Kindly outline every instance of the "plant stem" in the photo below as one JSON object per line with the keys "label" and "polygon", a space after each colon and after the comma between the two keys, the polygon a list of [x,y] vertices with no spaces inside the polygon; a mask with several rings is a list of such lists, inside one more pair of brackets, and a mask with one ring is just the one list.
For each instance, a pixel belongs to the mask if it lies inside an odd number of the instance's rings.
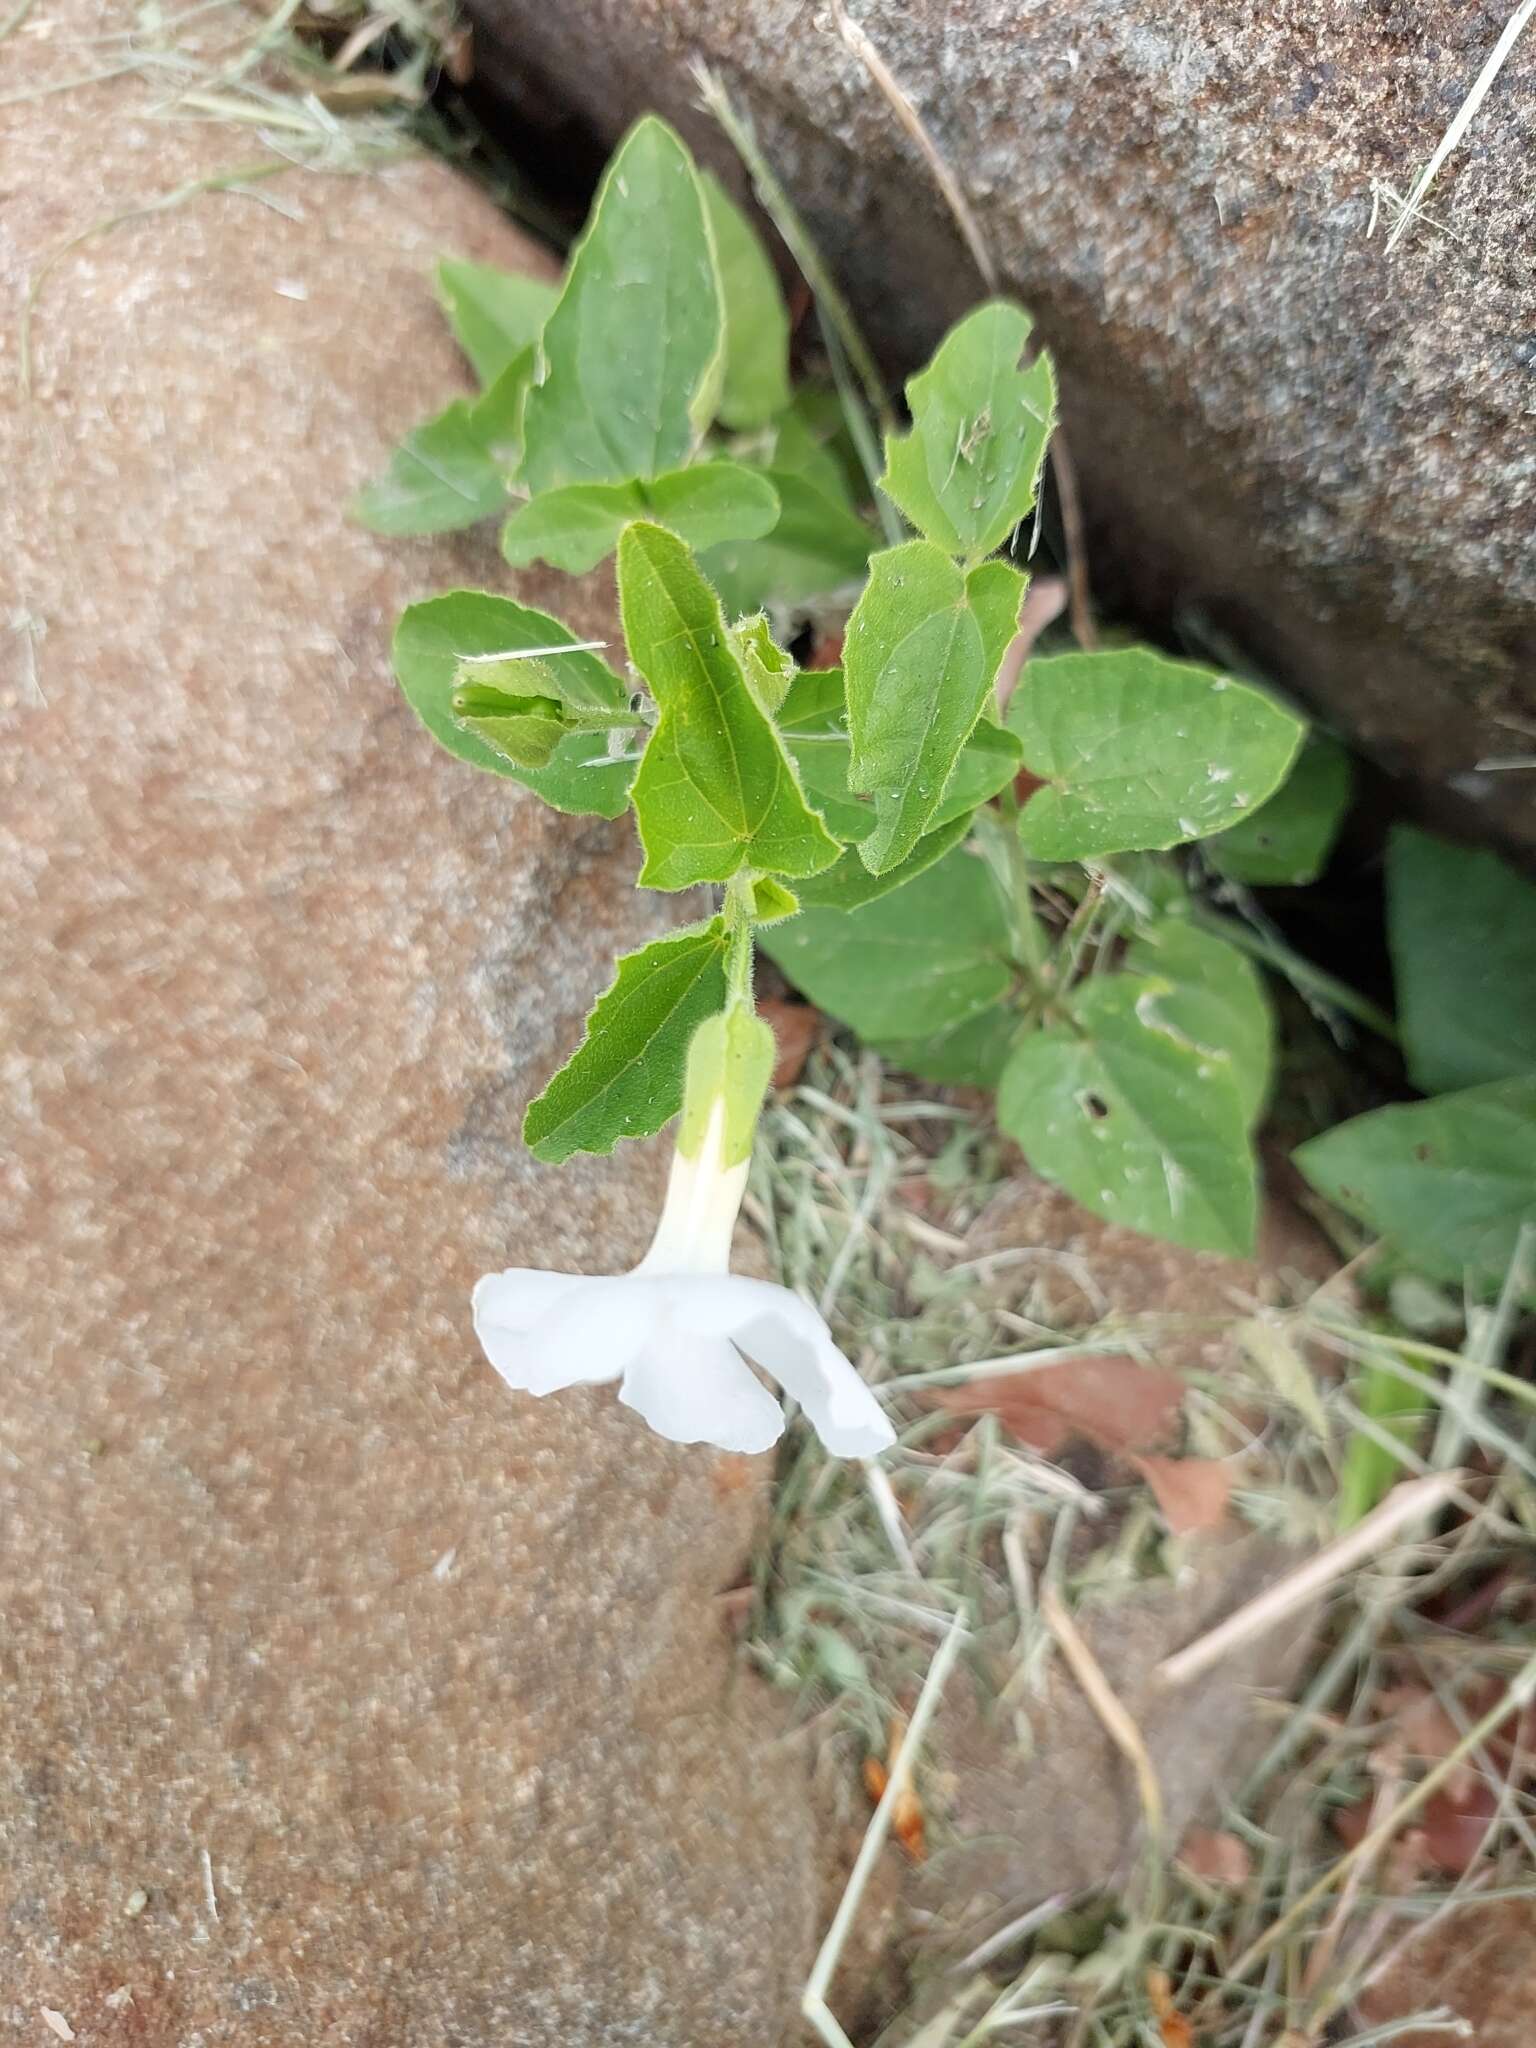
{"label": "plant stem", "polygon": [[738,871],[726,885],[723,907],[727,937],[727,975],[728,1007],[753,1007],[753,975],[755,907],[751,874],[745,869]]}
{"label": "plant stem", "polygon": [[1034,986],[1043,998],[1052,980],[1050,957],[1044,931],[1034,905],[1033,886],[1018,830],[1020,806],[1011,782],[999,793],[998,806],[1002,821],[1015,928],[1023,963]]}
{"label": "plant stem", "polygon": [[879,369],[846,300],[833,279],[813,239],[764,154],[749,122],[736,109],[717,76],[702,62],[693,69],[706,109],[713,115],[743,163],[756,196],[794,258],[831,326],[835,328],[881,428],[891,424],[890,410]]}
{"label": "plant stem", "polygon": [[1242,923],[1196,905],[1192,911],[1192,923],[1223,939],[1289,978],[1300,990],[1309,991],[1393,1045],[1401,1043],[1396,1023],[1387,1013],[1344,982],[1332,976],[1286,946]]}

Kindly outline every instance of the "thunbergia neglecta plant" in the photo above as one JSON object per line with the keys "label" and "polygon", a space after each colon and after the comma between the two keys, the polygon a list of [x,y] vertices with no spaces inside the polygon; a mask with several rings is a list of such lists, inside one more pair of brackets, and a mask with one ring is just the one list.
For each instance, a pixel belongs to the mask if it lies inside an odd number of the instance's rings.
{"label": "thunbergia neglecta plant", "polygon": [[[1343,757],[1268,693],[1240,677],[1130,645],[1033,657],[1001,704],[996,683],[1019,621],[1038,485],[1055,417],[1055,374],[1020,308],[993,300],[962,319],[907,388],[909,424],[889,428],[879,478],[860,468],[845,396],[789,383],[788,325],[774,272],[747,221],[663,122],[647,117],[619,145],[558,290],[468,263],[441,266],[444,305],[484,387],[411,434],[357,510],[385,532],[425,532],[504,514],[503,553],[575,574],[614,556],[627,667],[544,612],[491,592],[458,590],[408,608],[393,643],[397,677],[422,722],[459,760],[520,783],[562,811],[635,816],[645,889],[723,891],[717,911],[621,958],[573,1056],[530,1105],[524,1136],[538,1158],[556,1163],[682,1122],[671,1190],[652,1251],[632,1274],[595,1279],[512,1270],[479,1283],[475,1324],[495,1368],[525,1392],[617,1378],[623,1400],[667,1436],[760,1449],[779,1433],[779,1406],[743,1361],[767,1371],[802,1407],[834,1453],[869,1455],[890,1439],[880,1410],[804,1303],[728,1272],[728,1250],[766,1071],[766,1036],[752,1025],[752,959],[760,946],[813,1001],[916,1076],[996,1089],[999,1121],[1037,1169],[1102,1216],[1201,1250],[1251,1250],[1257,1202],[1253,1133],[1271,1083],[1272,1021],[1249,927],[1211,906],[1209,884],[1307,880],[1320,869],[1349,794]],[[844,631],[841,665],[799,670],[787,647],[806,619]],[[875,501],[911,535],[878,547]],[[1165,857],[1197,841],[1198,861]]]}
{"label": "thunbergia neglecta plant", "polygon": [[831,1453],[869,1458],[893,1443],[895,1434],[870,1390],[838,1350],[821,1315],[783,1287],[730,1273],[731,1242],[746,1183],[753,1129],[774,1058],[773,1034],[743,1001],[699,1026],[690,1049],[682,1120],[663,1211],[652,1245],[638,1266],[625,1275],[588,1277],[515,1269],[482,1278],[474,1293],[474,1325],[492,1366],[516,1389],[542,1395],[573,1384],[620,1380],[620,1398],[661,1435],[683,1443],[706,1442],[736,1452],[762,1452],[777,1440],[785,1424],[780,1405],[748,1368],[747,1359],[769,1372],[798,1403]]}

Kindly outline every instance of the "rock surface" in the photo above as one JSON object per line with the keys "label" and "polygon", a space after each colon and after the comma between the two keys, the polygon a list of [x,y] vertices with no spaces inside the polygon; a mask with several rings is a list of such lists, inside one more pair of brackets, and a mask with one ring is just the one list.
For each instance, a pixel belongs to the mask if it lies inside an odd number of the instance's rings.
{"label": "rock surface", "polygon": [[[852,9],[915,103],[971,203],[1008,288],[1033,308],[1063,370],[1064,413],[1093,518],[1096,573],[1144,612],[1245,649],[1392,768],[1454,793],[1481,829],[1536,847],[1531,770],[1479,770],[1480,761],[1531,756],[1536,725],[1536,278],[1529,261],[1536,209],[1528,168],[1536,151],[1536,33],[1527,32],[1428,198],[1429,215],[1391,256],[1368,230],[1378,195],[1406,191],[1471,87],[1511,10],[1504,0],[1361,8],[1351,0],[1300,0],[1238,13],[1220,0],[1082,0],[1075,6],[1022,8],[1012,0],[862,0]],[[710,161],[729,169],[731,154],[698,103],[690,62],[710,60],[744,107],[841,281],[894,366],[906,371],[981,288],[926,168],[816,0],[565,0],[472,0],[480,64],[529,123],[551,106],[577,112],[606,139],[646,105],[675,117]]]}
{"label": "rock surface", "polygon": [[[807,1786],[729,1652],[714,1596],[737,1572],[754,1506],[747,1469],[657,1441],[605,1389],[536,1404],[509,1396],[478,1358],[466,1317],[472,1278],[509,1260],[611,1269],[642,1249],[659,1184],[654,1152],[548,1173],[518,1146],[520,1102],[569,1047],[614,952],[644,934],[627,829],[562,820],[439,754],[397,697],[384,650],[400,604],[453,582],[507,583],[490,543],[382,543],[346,523],[342,504],[402,430],[449,395],[462,375],[430,295],[439,252],[538,261],[470,185],[421,162],[353,179],[304,175],[192,197],[57,251],[93,222],[262,156],[252,131],[149,118],[165,78],[85,86],[8,109],[0,254],[4,320],[0,814],[0,1227],[6,1295],[0,1481],[0,2038],[51,2041],[46,2007],[91,2048],[494,2048],[757,2048],[781,2038],[810,1953],[815,1879]],[[133,17],[44,0],[7,43],[8,94],[101,69],[99,36]],[[525,577],[521,592],[611,633],[602,591]],[[19,401],[14,338],[32,283],[32,397]]]}

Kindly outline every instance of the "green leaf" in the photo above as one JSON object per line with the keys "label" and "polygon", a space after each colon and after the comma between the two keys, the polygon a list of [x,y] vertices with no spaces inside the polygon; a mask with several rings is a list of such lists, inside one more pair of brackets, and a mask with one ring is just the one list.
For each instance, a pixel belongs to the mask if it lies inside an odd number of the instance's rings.
{"label": "green leaf", "polygon": [[559,744],[571,733],[637,729],[641,721],[631,712],[596,709],[584,702],[579,691],[573,703],[557,664],[547,660],[516,657],[490,661],[475,659],[459,663],[451,705],[456,724],[471,732],[516,769],[546,768]]}
{"label": "green leaf", "polygon": [[967,574],[965,581],[966,602],[974,612],[982,638],[983,654],[989,692],[1003,657],[1017,630],[1020,612],[1027,587],[1027,577],[1006,560],[991,560],[978,565]]}
{"label": "green leaf", "polygon": [[733,642],[754,695],[770,719],[778,712],[795,678],[796,668],[793,658],[776,644],[766,615],[760,613],[736,623],[732,630]]}
{"label": "green leaf", "polygon": [[526,1111],[523,1136],[536,1158],[557,1164],[579,1152],[608,1153],[619,1139],[652,1135],[681,1109],[688,1048],[698,1027],[724,1005],[726,932],[718,917],[655,941],[618,960],[615,980],[593,1008],[582,1044]]}
{"label": "green leaf", "polygon": [[763,426],[790,403],[788,368],[789,321],[777,278],[756,231],[712,174],[706,171],[700,175],[716,250],[723,295],[725,330],[725,360],[717,415],[731,429],[746,430]]}
{"label": "green leaf", "polygon": [[351,503],[352,516],[373,531],[395,537],[424,535],[466,528],[501,511],[508,494],[507,476],[488,448],[471,402],[460,398],[408,435],[392,454],[386,472],[363,487]]}
{"label": "green leaf", "polygon": [[855,511],[860,495],[867,495],[867,484],[847,434],[846,416],[835,389],[803,383],[796,391],[789,407],[772,422],[770,467],[798,473],[835,504]]}
{"label": "green leaf", "polygon": [[513,567],[523,567],[539,559],[570,574],[586,573],[613,551],[623,526],[638,518],[652,518],[697,549],[731,539],[756,537],[771,531],[780,514],[777,493],[766,477],[741,465],[720,460],[670,472],[646,483],[574,484],[542,493],[513,512],[502,532],[502,553]]}
{"label": "green leaf", "polygon": [[720,1116],[718,1164],[728,1167],[744,1163],[750,1155],[761,1107],[777,1061],[776,1041],[771,1025],[746,1004],[733,1002],[723,1011],[707,1017],[695,1033],[687,1055],[682,1120],[676,1140],[678,1151],[689,1160],[699,1160],[716,1113]]}
{"label": "green leaf", "polygon": [[909,434],[888,436],[882,487],[919,531],[948,553],[974,560],[994,552],[1033,508],[1046,449],[1055,420],[1055,380],[1050,358],[1041,352],[1027,368],[1019,368],[1032,329],[1028,317],[1013,305],[995,300],[976,309],[949,332],[928,366],[906,385],[914,427]]}
{"label": "green leaf", "polygon": [[[1433,1404],[1426,1391],[1392,1369],[1385,1353],[1379,1362],[1365,1359],[1354,1370],[1349,1391],[1355,1405],[1390,1441],[1412,1446],[1423,1434],[1428,1412]],[[1393,1484],[1416,1468],[1410,1460],[1394,1453],[1389,1443],[1358,1429],[1349,1441],[1339,1476],[1336,1518],[1340,1530],[1352,1527],[1377,1505]]]}
{"label": "green leaf", "polygon": [[1015,621],[1025,580],[1006,564],[985,564],[968,577],[932,542],[919,539],[873,556],[869,582],[848,624],[843,659],[852,747],[850,781],[874,797],[876,828],[861,841],[861,854],[873,873],[899,864],[934,821],[952,770],[983,709],[1006,638],[1001,630],[1011,605]]}
{"label": "green leaf", "polygon": [[490,386],[516,357],[535,342],[559,295],[559,286],[543,280],[460,259],[444,259],[437,268],[438,296],[454,333],[483,386]]}
{"label": "green leaf", "polygon": [[[865,839],[876,825],[875,808],[850,787],[851,745],[841,670],[816,670],[797,676],[778,713],[778,723],[798,766],[805,788],[831,830],[851,844]],[[969,817],[976,807],[1006,785],[1017,772],[1021,755],[1017,739],[1003,728],[984,722],[976,725],[946,783],[925,838]],[[905,871],[906,861],[870,881],[881,882],[884,874]],[[873,887],[860,900],[884,893],[884,887]]]}
{"label": "green leaf", "polygon": [[477,401],[455,399],[444,411],[414,430],[394,452],[385,473],[364,487],[351,504],[352,516],[372,530],[394,536],[414,536],[462,529],[499,512],[507,500],[509,479],[520,455],[522,411],[532,367],[531,351],[523,351],[507,365]]}
{"label": "green leaf", "polygon": [[996,1090],[1020,1034],[1021,1021],[1016,1011],[1004,1004],[997,1004],[928,1036],[875,1041],[872,1048],[889,1064],[930,1082]]}
{"label": "green leaf", "polygon": [[827,495],[812,479],[794,470],[773,466],[764,473],[780,499],[779,522],[760,540],[729,543],[711,548],[700,563],[733,617],[749,614],[772,602],[792,607],[856,582],[863,576],[873,543],[872,533],[847,506]]}
{"label": "green leaf", "polygon": [[755,877],[752,885],[753,917],[758,924],[770,924],[782,921],[797,914],[801,906],[799,896],[771,877]]}
{"label": "green leaf", "polygon": [[458,687],[451,703],[457,723],[475,735],[514,768],[545,768],[568,730],[560,697],[552,694],[515,694],[484,686]]}
{"label": "green leaf", "polygon": [[[392,650],[395,672],[408,702],[432,735],[458,758],[520,782],[562,811],[618,817],[627,805],[634,763],[609,758],[607,736],[601,732],[576,734],[561,742],[545,769],[518,769],[456,720],[453,705],[461,665],[467,658],[572,644],[575,638],[567,626],[547,614],[491,593],[458,590],[409,607],[398,622]],[[594,711],[621,712],[629,707],[627,687],[594,653],[583,651],[550,658],[568,702],[582,703]]]}
{"label": "green leaf", "polygon": [[1215,870],[1232,881],[1258,887],[1303,886],[1315,880],[1323,870],[1352,794],[1352,771],[1348,753],[1330,735],[1310,733],[1291,772],[1279,790],[1246,819],[1206,841],[1205,854]]}
{"label": "green leaf", "polygon": [[542,329],[536,375],[526,406],[523,481],[534,495],[571,483],[617,483],[652,478],[687,463],[714,412],[723,361],[723,316],[715,255],[698,176],[685,146],[667,124],[647,115],[629,131],[605,171],[584,232],[571,255],[561,296]]}
{"label": "green leaf", "polygon": [[1046,785],[1032,795],[1021,814],[1020,837],[1029,856],[1046,861],[1082,860],[1137,849],[1164,849],[1222,831],[1258,808],[1276,789],[1291,766],[1305,729],[1301,721],[1246,683],[1193,664],[1170,661],[1143,647],[1051,656],[1028,664],[1009,704],[1007,722],[1023,741],[1024,762]]}
{"label": "green leaf", "polygon": [[1274,1021],[1261,978],[1251,963],[1234,945],[1175,916],[1152,923],[1129,945],[1124,964],[1127,972],[1146,977],[1149,992],[1142,1000],[1143,1019],[1217,1064],[1236,1089],[1248,1124],[1256,1122],[1270,1091],[1274,1054]]}
{"label": "green leaf", "polygon": [[1073,996],[1074,1028],[1054,1025],[1030,1035],[1015,1050],[999,1085],[999,1123],[1021,1145],[1034,1171],[1061,1185],[1085,1207],[1105,1219],[1191,1248],[1243,1255],[1252,1251],[1256,1213],[1256,1177],[1244,1105],[1229,1076],[1182,1035],[1160,1027],[1153,1009],[1164,985],[1141,976],[1119,973],[1091,981]]}
{"label": "green leaf", "polygon": [[1457,846],[1406,826],[1392,832],[1387,859],[1388,927],[1405,1055],[1414,1086],[1430,1094],[1536,1071],[1536,886],[1488,852]]}
{"label": "green leaf", "polygon": [[633,799],[646,858],[640,881],[646,886],[675,890],[706,881],[724,881],[744,865],[789,878],[812,874],[836,860],[840,848],[807,802],[777,733],[746,679],[717,598],[682,541],[657,525],[639,522],[625,528],[618,549],[618,583],[622,618],[631,658],[652,688],[660,713],[635,781]]}
{"label": "green leaf", "polygon": [[962,814],[924,835],[903,862],[879,875],[871,874],[854,849],[844,853],[836,863],[800,885],[802,904],[850,911],[899,889],[927,870],[965,839],[970,828],[969,814]]}
{"label": "green leaf", "polygon": [[1385,1238],[1427,1275],[1490,1292],[1503,1284],[1523,1225],[1536,1226],[1536,1074],[1456,1091],[1435,1100],[1381,1109],[1356,1118],[1301,1146],[1293,1155],[1302,1172],[1328,1198]]}
{"label": "green leaf", "polygon": [[911,1039],[947,1032],[997,1004],[1014,982],[1005,915],[984,864],[963,851],[955,851],[899,889],[859,909],[805,908],[796,920],[763,935],[763,948],[792,982],[816,1004],[871,1042]]}

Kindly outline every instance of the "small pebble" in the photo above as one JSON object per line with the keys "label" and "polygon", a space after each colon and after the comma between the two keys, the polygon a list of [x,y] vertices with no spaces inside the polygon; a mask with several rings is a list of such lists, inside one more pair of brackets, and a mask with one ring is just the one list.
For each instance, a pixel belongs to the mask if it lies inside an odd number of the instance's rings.
{"label": "small pebble", "polygon": [[77,2038],[74,2030],[63,2014],[55,2009],[44,2006],[40,2008],[41,2016],[45,2024],[56,2037],[67,2042],[73,2042]]}
{"label": "small pebble", "polygon": [[123,1909],[127,1917],[136,1918],[146,1909],[150,1897],[145,1889],[137,1888],[130,1894]]}

